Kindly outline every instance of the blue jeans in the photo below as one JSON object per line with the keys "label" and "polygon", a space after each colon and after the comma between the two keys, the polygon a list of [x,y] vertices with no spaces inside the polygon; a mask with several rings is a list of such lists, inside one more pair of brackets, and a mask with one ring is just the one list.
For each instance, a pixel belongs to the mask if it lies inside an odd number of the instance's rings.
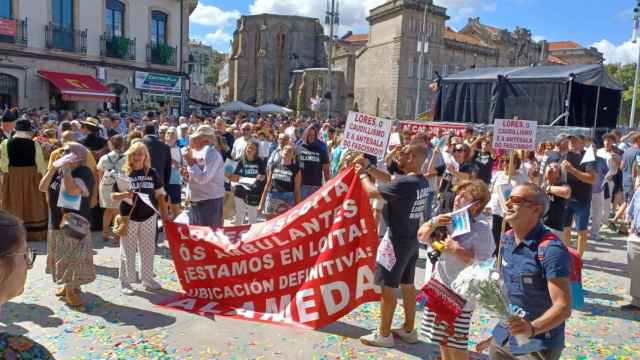
{"label": "blue jeans", "polygon": [[223,227],[223,198],[219,198],[217,199],[211,199],[191,203],[190,216],[190,225],[206,226],[214,228],[218,228]]}
{"label": "blue jeans", "polygon": [[304,185],[302,185],[301,188],[301,200],[305,200],[307,197],[311,195],[315,192],[320,188],[320,186]]}

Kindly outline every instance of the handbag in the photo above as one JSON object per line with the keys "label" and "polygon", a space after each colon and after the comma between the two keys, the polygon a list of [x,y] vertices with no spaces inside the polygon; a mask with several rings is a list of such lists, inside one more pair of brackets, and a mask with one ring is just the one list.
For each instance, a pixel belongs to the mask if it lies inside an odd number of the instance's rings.
{"label": "handbag", "polygon": [[60,226],[61,230],[66,237],[74,239],[81,240],[85,238],[90,232],[91,225],[87,219],[80,215],[75,213],[67,213],[63,215],[62,221]]}
{"label": "handbag", "polygon": [[[139,197],[135,196],[133,203],[128,215],[124,216],[119,214],[114,218],[112,232],[116,235],[121,237],[125,236],[128,232],[129,219],[135,208],[137,204],[138,198]],[[148,174],[148,170],[145,170],[145,178]]]}
{"label": "handbag", "polygon": [[[455,333],[455,319],[462,313],[467,301],[447,286],[438,280],[432,275],[430,279],[419,291],[417,301],[424,304],[429,310],[435,314],[435,323],[445,322],[447,326],[445,330],[448,336],[453,336]],[[432,267],[432,274],[435,269],[435,263]]]}

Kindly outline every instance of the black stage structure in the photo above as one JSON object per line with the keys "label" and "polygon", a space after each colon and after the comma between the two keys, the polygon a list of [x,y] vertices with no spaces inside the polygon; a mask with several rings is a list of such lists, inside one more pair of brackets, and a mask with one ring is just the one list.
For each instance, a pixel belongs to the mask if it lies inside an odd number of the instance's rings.
{"label": "black stage structure", "polygon": [[539,125],[558,125],[588,128],[616,128],[620,110],[623,86],[609,75],[603,65],[573,65],[473,68],[439,79],[439,88],[436,101],[435,114],[435,121],[493,124],[493,119],[517,117],[524,120],[537,120]]}

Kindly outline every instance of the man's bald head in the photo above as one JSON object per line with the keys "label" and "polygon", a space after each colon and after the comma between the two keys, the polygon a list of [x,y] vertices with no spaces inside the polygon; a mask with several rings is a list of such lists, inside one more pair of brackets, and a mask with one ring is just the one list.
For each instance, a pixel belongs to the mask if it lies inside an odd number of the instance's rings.
{"label": "man's bald head", "polygon": [[61,139],[63,143],[71,142],[76,140],[75,133],[72,131],[64,131],[61,135]]}

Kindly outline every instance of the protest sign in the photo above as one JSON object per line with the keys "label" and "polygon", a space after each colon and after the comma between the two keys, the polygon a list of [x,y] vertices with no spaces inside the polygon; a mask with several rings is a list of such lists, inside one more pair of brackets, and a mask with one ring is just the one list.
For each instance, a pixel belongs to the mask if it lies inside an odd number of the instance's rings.
{"label": "protest sign", "polygon": [[336,321],[362,303],[379,299],[379,289],[374,283],[375,260],[378,237],[368,198],[353,167],[340,174],[306,200],[284,214],[270,221],[249,226],[226,228],[214,231],[210,228],[172,223],[166,225],[167,235],[178,277],[185,294],[165,302],[163,306],[207,316],[219,315],[262,322],[318,328]]}
{"label": "protest sign", "polygon": [[391,132],[392,121],[361,113],[350,112],[346,123],[343,144],[346,148],[371,155],[379,158],[383,158],[385,154]]}
{"label": "protest sign", "polygon": [[536,146],[537,122],[533,121],[520,120],[516,119],[495,119],[494,123],[493,146],[495,149],[508,150],[523,150],[534,151]]}

